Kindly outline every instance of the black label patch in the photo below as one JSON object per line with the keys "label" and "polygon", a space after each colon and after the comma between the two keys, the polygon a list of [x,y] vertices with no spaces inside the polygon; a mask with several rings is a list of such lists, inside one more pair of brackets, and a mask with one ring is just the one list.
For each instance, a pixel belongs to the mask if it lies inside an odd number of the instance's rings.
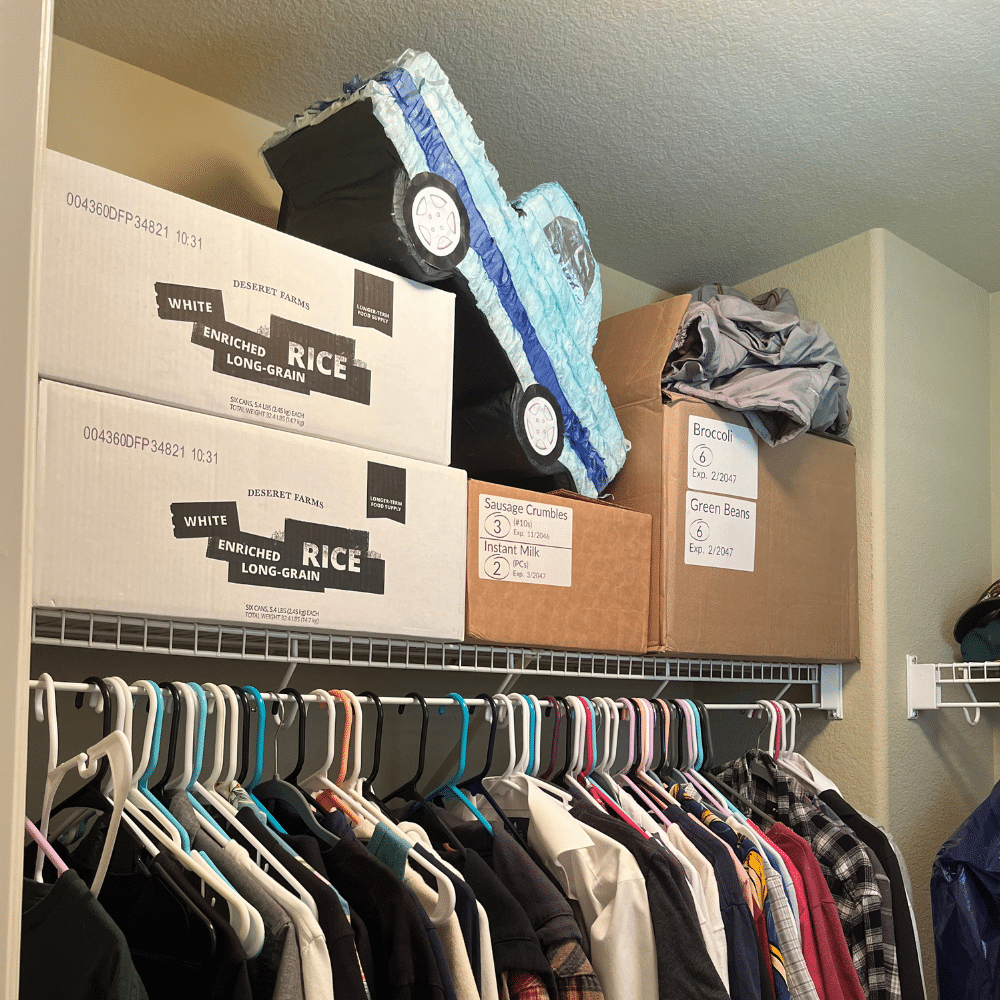
{"label": "black label patch", "polygon": [[286,518],[282,538],[272,538],[240,531],[236,502],[171,503],[175,538],[207,538],[206,557],[228,562],[228,581],[232,583],[317,592],[333,589],[384,595],[385,561],[369,554],[369,535],[367,531]]}
{"label": "black label patch", "polygon": [[245,329],[226,320],[222,290],[155,282],[158,315],[162,319],[193,323],[191,342],[214,352],[213,370],[230,376],[303,394],[316,392],[370,405],[371,371],[355,358],[355,339],[309,326],[271,314],[269,333]]}
{"label": "black label patch", "polygon": [[406,506],[406,468],[394,467],[368,461],[368,518],[387,518],[405,524]]}
{"label": "black label patch", "polygon": [[358,327],[370,327],[391,337],[393,332],[393,304],[394,284],[391,280],[355,269],[354,312],[353,326]]}

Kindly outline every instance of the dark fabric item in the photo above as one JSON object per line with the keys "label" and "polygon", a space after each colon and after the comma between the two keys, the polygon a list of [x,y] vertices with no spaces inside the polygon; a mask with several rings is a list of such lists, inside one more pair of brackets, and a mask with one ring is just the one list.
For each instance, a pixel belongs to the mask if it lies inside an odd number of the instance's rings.
{"label": "dark fabric item", "polygon": [[457,852],[449,853],[448,859],[462,874],[486,912],[489,920],[494,960],[497,976],[516,970],[533,973],[541,977],[552,996],[556,993],[555,979],[551,967],[528,917],[523,908],[489,866],[475,851],[467,850],[464,858]]}
{"label": "dark fabric item", "polygon": [[583,936],[569,903],[516,840],[499,824],[494,825],[492,833],[486,830],[477,822],[456,825],[454,832],[461,843],[479,854],[521,906],[528,918],[544,951],[568,941],[582,942]]}
{"label": "dark fabric item", "polygon": [[25,879],[22,891],[19,998],[25,1000],[147,1000],[147,993],[131,958],[125,937],[75,871],[62,874],[52,886]]}
{"label": "dark fabric item", "polygon": [[319,824],[337,837],[344,839],[357,839],[353,828],[348,820],[341,812],[334,810],[327,812],[320,810],[317,816]]}
{"label": "dark fabric item", "polygon": [[[244,827],[279,859],[292,877],[298,881],[314,900],[318,911],[318,922],[324,934],[331,965],[334,993],[341,1000],[368,1000],[353,930],[335,892],[323,879],[283,848],[273,833],[260,822],[253,810],[248,807],[238,810],[237,817]],[[243,839],[238,830],[232,829],[230,835],[254,854],[256,849]],[[291,891],[296,891],[287,884],[278,872],[272,868],[268,874]]]}
{"label": "dark fabric item", "polygon": [[579,943],[574,941],[568,941],[562,944],[553,946],[548,949],[547,956],[556,978],[559,1000],[604,1000],[604,994],[597,976]]}
{"label": "dark fabric item", "polygon": [[934,862],[930,884],[937,966],[938,994],[944,1000],[993,1000],[1000,997],[1000,924],[997,917],[1000,897],[1000,786],[998,782],[985,801],[981,803],[942,846]]}
{"label": "dark fabric item", "polygon": [[570,813],[582,822],[620,843],[634,856],[646,881],[656,951],[658,996],[663,1000],[680,1000],[684,998],[703,1000],[728,1000],[729,995],[710,957],[699,929],[695,907],[682,866],[658,842],[645,838],[619,819],[603,813],[588,801],[579,796],[570,807]]}
{"label": "dark fabric item", "polygon": [[[481,992],[481,953],[479,913],[475,893],[467,883],[450,871],[445,866],[438,864],[438,859],[418,842],[413,849],[453,884],[456,896],[455,914],[458,919],[461,932],[472,970],[477,990]],[[430,873],[418,867],[418,871],[430,887],[437,889]]]}
{"label": "dark fabric item", "polygon": [[[142,859],[146,852],[122,830],[115,842],[111,863],[98,899],[125,937],[134,964],[151,1000],[252,1000],[245,950],[227,919],[200,895],[200,881],[172,858],[162,853],[147,865]],[[88,886],[94,879],[103,845],[105,826],[102,819],[72,853],[59,843],[53,845],[68,866],[79,874]],[[216,942],[213,955],[208,931],[190,913],[194,908],[213,926]],[[168,878],[177,889],[168,887]]]}
{"label": "dark fabric item", "polygon": [[897,971],[899,977],[902,1000],[924,1000],[925,992],[920,963],[919,950],[905,883],[897,855],[885,834],[865,819],[835,791],[827,790],[819,796],[874,854],[882,866],[889,881]]}
{"label": "dark fabric item", "polygon": [[768,754],[754,750],[717,770],[724,782],[751,801],[765,813],[785,823],[795,832],[807,840],[819,865],[835,902],[854,965],[869,1000],[889,1000],[881,925],[882,900],[875,874],[863,845],[850,829],[829,819],[799,783],[780,769]]}
{"label": "dark fabric item", "polygon": [[719,891],[720,907],[728,945],[728,966],[731,1000],[760,1000],[762,995],[760,947],[751,913],[744,899],[738,876],[731,856],[724,845],[700,823],[673,802],[657,798],[658,804],[670,822],[678,824],[685,835],[699,851],[712,865]]}
{"label": "dark fabric item", "polygon": [[[292,806],[280,800],[265,797],[262,802],[290,835],[305,838],[296,841],[302,857],[323,877],[329,878],[323,861],[321,848],[328,845],[318,840]],[[368,983],[372,982],[374,971],[374,962],[368,932],[360,915],[352,909],[350,915],[350,924],[355,936],[356,951],[361,964],[364,980]],[[345,836],[355,840],[355,833],[341,813],[326,813],[317,806],[317,819],[322,827],[337,837]]]}
{"label": "dark fabric item", "polygon": [[338,844],[321,849],[329,878],[360,916],[368,929],[374,960],[374,975],[371,983],[374,1000],[444,1000],[445,993],[436,957],[420,916],[421,909],[404,885],[383,865],[368,853],[357,840],[342,838]]}
{"label": "dark fabric item", "polygon": [[760,949],[762,981],[770,980],[776,1000],[791,1000],[784,972],[784,962],[768,897],[768,889],[761,855],[752,841],[742,834],[735,831],[713,810],[703,805],[688,792],[675,785],[671,791],[687,812],[698,820],[711,832],[731,848],[746,872],[751,884],[756,904],[753,911],[754,923]]}
{"label": "dark fabric item", "polygon": [[414,891],[403,884],[421,921],[436,962],[441,980],[445,1000],[457,1000],[457,992],[454,983],[451,970],[444,947],[436,928]]}
{"label": "dark fabric item", "polygon": [[865,995],[845,938],[835,903],[822,871],[807,841],[782,823],[776,823],[767,831],[767,837],[790,858],[803,881],[806,893],[806,901],[799,900],[799,908],[808,907],[819,961],[810,964],[810,971],[820,970],[823,996],[843,998],[847,1000],[864,1000]]}

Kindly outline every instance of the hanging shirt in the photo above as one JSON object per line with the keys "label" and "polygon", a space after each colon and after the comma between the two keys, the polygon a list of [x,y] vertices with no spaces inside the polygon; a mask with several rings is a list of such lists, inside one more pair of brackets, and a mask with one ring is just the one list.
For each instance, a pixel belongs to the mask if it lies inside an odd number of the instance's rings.
{"label": "hanging shirt", "polygon": [[[654,1000],[657,996],[656,955],[648,896],[641,870],[628,850],[608,836],[585,826],[568,813],[566,806],[541,788],[534,780],[522,775],[504,779],[486,779],[493,798],[508,817],[527,819],[527,840],[568,895],[577,899],[589,930],[592,964],[608,1000]],[[498,819],[483,799],[475,803],[491,819]]]}
{"label": "hanging shirt", "polygon": [[[487,831],[477,822],[454,825],[453,831],[458,840],[482,858],[523,909],[537,936],[555,979],[555,995],[561,1000],[604,1000],[603,992],[595,972],[582,947],[583,935],[569,902],[552,881],[549,875],[540,868],[521,845],[499,822],[494,824],[492,831]],[[442,822],[448,822],[449,813],[441,816]]]}
{"label": "hanging shirt", "polygon": [[375,977],[372,984],[374,1000],[444,1000],[444,991],[437,962],[415,903],[403,883],[387,868],[364,849],[358,841],[344,838],[335,846],[321,848],[328,875],[362,917],[369,932],[375,960]]}
{"label": "hanging shirt", "polygon": [[818,992],[825,998],[843,998],[847,1000],[864,1000],[865,994],[844,935],[838,911],[822,870],[808,842],[781,823],[776,823],[766,832],[769,839],[785,852],[802,878],[805,898],[804,910],[810,919],[802,922],[803,929],[811,926],[812,934],[803,933],[803,952]]}
{"label": "hanging shirt", "polygon": [[[722,769],[722,780],[752,801],[765,812],[780,819],[809,842],[835,902],[854,965],[869,1000],[889,1000],[885,968],[881,922],[882,901],[874,871],[863,847],[852,832],[833,823],[811,799],[808,792],[796,779],[780,769],[768,755],[758,751],[751,751]],[[753,768],[762,769],[758,775]]]}
{"label": "hanging shirt", "polygon": [[[328,882],[305,864],[301,858],[292,855],[260,821],[255,811],[245,806],[238,811],[237,818],[250,833],[279,860],[293,878],[309,893],[318,909],[318,922],[323,931],[331,966],[334,995],[339,1000],[369,1000],[356,947],[354,933],[343,907],[341,899]],[[282,876],[273,868],[270,873],[276,881],[283,882]],[[242,835],[234,828],[231,835],[239,842]]]}
{"label": "hanging shirt", "polygon": [[682,997],[727,1000],[728,994],[709,956],[698,924],[696,910],[682,869],[677,861],[657,842],[641,836],[616,818],[602,813],[594,806],[581,798],[571,805],[571,812],[585,823],[622,843],[635,857],[644,876],[652,915],[660,1000]]}
{"label": "hanging shirt", "polygon": [[68,870],[51,885],[25,879],[22,894],[19,1000],[89,1000],[98,996],[110,1000],[147,1000],[147,992],[132,961],[124,935],[76,872]]}
{"label": "hanging shirt", "polygon": [[912,901],[898,856],[885,832],[866,819],[835,790],[821,791],[819,797],[850,827],[881,863],[889,882],[895,944],[896,964],[900,982],[900,992],[904,1000],[924,1000],[925,992],[922,971],[922,961],[912,909]]}
{"label": "hanging shirt", "polygon": [[[151,1000],[252,1000],[245,951],[231,924],[202,897],[187,870],[164,851],[146,865],[140,859],[146,852],[122,829],[116,840],[111,863],[99,896],[107,913],[124,934],[135,966]],[[88,883],[93,881],[103,842],[103,823],[101,819],[71,854],[57,842],[54,846],[64,861]],[[213,952],[209,935],[201,920],[191,917],[194,910],[211,925],[216,938]]]}

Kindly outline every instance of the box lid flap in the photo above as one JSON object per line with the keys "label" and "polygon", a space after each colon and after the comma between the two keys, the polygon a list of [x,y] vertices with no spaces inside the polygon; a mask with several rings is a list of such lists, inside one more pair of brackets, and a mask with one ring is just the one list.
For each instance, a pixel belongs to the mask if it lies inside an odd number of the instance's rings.
{"label": "box lid flap", "polygon": [[600,325],[593,356],[615,408],[641,400],[660,399],[660,386],[662,371],[690,299],[689,294],[673,297],[603,320]]}

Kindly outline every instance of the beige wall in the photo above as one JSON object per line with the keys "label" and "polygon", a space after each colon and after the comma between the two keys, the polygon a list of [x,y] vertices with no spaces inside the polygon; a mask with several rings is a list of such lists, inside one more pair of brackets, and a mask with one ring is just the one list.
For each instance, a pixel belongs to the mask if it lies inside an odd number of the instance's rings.
{"label": "beige wall", "polygon": [[991,393],[991,411],[990,415],[991,443],[992,494],[993,499],[992,514],[992,579],[1000,578],[1000,290],[990,295]]}
{"label": "beige wall", "polygon": [[994,781],[993,735],[989,722],[973,730],[959,712],[925,712],[916,723],[906,719],[905,655],[912,652],[925,662],[953,660],[957,651],[949,636],[955,618],[991,580],[990,364],[991,360],[990,300],[986,292],[886,231],[874,230],[747,283],[742,288],[755,294],[779,284],[793,289],[802,314],[823,323],[838,344],[851,371],[854,418],[850,435],[858,454],[859,581],[862,640],[861,668],[846,672],[845,721],[813,731],[809,756],[837,781],[859,807],[887,823],[904,852],[914,881],[916,910],[927,970],[933,984],[933,947],[928,886],[934,854],[958,824],[989,791]]}

